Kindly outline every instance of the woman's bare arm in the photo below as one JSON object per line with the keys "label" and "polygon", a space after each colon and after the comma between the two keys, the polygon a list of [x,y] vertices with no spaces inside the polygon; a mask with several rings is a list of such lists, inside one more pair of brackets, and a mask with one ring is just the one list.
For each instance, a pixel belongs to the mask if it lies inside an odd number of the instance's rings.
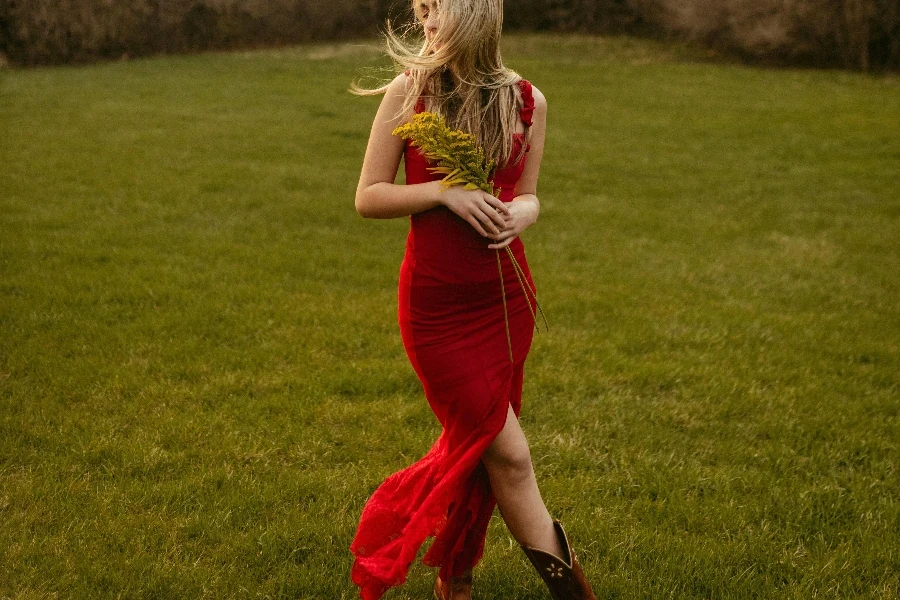
{"label": "woman's bare arm", "polygon": [[439,181],[410,185],[398,185],[394,183],[405,143],[403,139],[392,134],[395,128],[411,119],[412,114],[398,115],[403,106],[407,91],[407,75],[401,74],[391,82],[374,120],[355,198],[356,209],[361,216],[368,218],[395,218],[417,213],[443,204],[468,222],[483,236],[497,233],[506,225],[505,216],[509,213],[506,205],[496,198],[480,190],[465,190],[458,185],[445,190]]}
{"label": "woman's bare arm", "polygon": [[438,197],[439,186],[436,182],[406,186],[394,184],[405,142],[402,138],[392,135],[393,130],[410,119],[412,115],[398,115],[406,96],[406,75],[401,74],[391,82],[374,119],[355,198],[355,206],[360,215],[367,218],[392,218],[405,216],[430,209],[440,204]]}
{"label": "woman's bare arm", "polygon": [[536,193],[538,180],[544,149],[546,129],[547,105],[545,97],[536,87],[532,87],[532,91],[535,102],[530,147],[527,156],[525,168],[516,186],[516,196],[513,201],[509,203],[510,212],[506,227],[497,234],[489,236],[495,243],[488,246],[492,249],[499,249],[507,246],[526,229],[535,223],[540,211],[540,203]]}

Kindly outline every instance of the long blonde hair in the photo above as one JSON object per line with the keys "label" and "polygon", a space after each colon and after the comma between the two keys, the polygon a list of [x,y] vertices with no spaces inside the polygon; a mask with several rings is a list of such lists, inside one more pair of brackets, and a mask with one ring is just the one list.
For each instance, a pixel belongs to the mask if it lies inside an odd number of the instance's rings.
{"label": "long blonde hair", "polygon": [[[419,48],[403,39],[412,31],[421,27],[410,22],[399,35],[388,20],[385,36],[387,54],[392,58],[400,71],[409,70],[409,92],[401,110],[402,115],[411,113],[420,97],[425,101],[425,110],[443,115],[450,127],[473,134],[484,149],[486,157],[501,166],[518,163],[524,155],[527,139],[518,156],[512,161],[513,135],[520,117],[518,102],[514,87],[522,77],[503,65],[499,45],[502,30],[503,12],[502,0],[440,0],[441,19],[437,37],[430,42],[426,38]],[[388,84],[372,89],[362,88],[353,83],[350,91],[359,95],[375,95],[385,93]],[[413,0],[413,10],[418,21],[424,21],[418,10],[419,0]],[[531,137],[528,128],[525,136]]]}

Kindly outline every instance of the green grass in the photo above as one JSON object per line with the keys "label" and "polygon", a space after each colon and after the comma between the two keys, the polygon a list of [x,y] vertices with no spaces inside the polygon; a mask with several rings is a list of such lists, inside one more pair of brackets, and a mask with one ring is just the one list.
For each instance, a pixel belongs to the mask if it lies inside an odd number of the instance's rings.
{"label": "green grass", "polygon": [[[161,58],[83,67],[0,71],[0,580],[0,598],[354,598],[348,549],[363,503],[382,478],[422,456],[440,431],[404,354],[396,322],[396,281],[408,223],[360,219],[352,199],[377,98],[358,99],[344,92],[351,80],[383,61],[370,45],[319,46],[271,51]],[[599,597],[611,598],[896,598],[900,593],[900,422],[900,80],[840,72],[757,69],[705,61],[687,49],[624,38],[517,36],[507,40],[506,59],[549,98],[549,133],[540,187],[543,215],[524,240],[552,330],[536,337],[527,371],[522,420],[547,506],[565,525]],[[531,600],[549,598],[496,512],[476,580],[476,598]],[[429,598],[433,571],[416,562],[406,585],[385,599]]]}

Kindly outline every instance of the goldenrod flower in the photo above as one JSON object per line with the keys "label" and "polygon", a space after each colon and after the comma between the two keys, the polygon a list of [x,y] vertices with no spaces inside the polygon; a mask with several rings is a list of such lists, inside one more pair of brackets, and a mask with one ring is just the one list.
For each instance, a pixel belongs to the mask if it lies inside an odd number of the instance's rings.
{"label": "goldenrod flower", "polygon": [[463,185],[467,190],[481,189],[496,196],[494,185],[489,180],[494,165],[494,161],[486,161],[484,151],[478,144],[475,136],[462,131],[450,129],[442,116],[431,112],[423,112],[416,115],[412,121],[396,128],[392,134],[411,141],[419,150],[425,158],[438,164],[429,168],[432,172],[444,174],[442,181],[444,186]]}

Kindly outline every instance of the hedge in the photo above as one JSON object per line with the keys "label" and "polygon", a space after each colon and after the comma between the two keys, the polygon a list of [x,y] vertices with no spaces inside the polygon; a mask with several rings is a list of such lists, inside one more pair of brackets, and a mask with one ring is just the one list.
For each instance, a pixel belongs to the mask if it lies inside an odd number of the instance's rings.
{"label": "hedge", "polygon": [[[391,0],[183,0],[0,0],[0,51],[7,61],[22,66],[43,64],[72,63],[156,54],[280,45],[374,35],[389,15],[402,19],[409,14],[407,1]],[[756,62],[834,67],[863,70],[900,68],[900,0],[505,0],[507,30],[577,31],[604,34],[632,34],[684,38]]]}

